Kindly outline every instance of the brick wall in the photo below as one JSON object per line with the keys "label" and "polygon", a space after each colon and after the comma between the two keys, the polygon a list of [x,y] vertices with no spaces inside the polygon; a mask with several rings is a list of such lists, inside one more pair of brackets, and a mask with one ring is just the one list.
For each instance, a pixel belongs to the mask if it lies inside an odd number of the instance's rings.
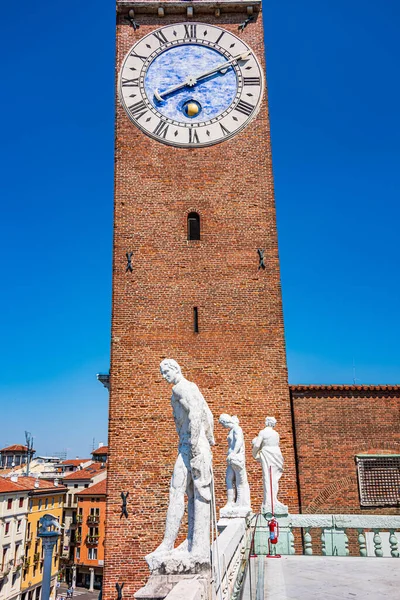
{"label": "brick wall", "polygon": [[355,454],[400,454],[400,386],[291,386],[291,393],[293,409],[302,513],[333,513],[400,514],[399,507],[364,508],[360,506]]}
{"label": "brick wall", "polygon": [[[284,340],[267,99],[265,95],[260,113],[244,131],[231,140],[205,149],[178,149],[161,144],[144,135],[130,121],[116,101],[115,190],[115,220],[113,266],[113,293],[108,491],[104,600],[115,598],[115,582],[125,582],[124,597],[131,597],[149,575],[143,557],[157,547],[163,537],[169,482],[177,452],[177,438],[170,408],[171,389],[159,375],[159,362],[166,357],[174,358],[181,364],[185,376],[198,384],[214,415],[217,446],[213,449],[218,509],[225,503],[225,482],[226,430],[217,424],[219,414],[227,412],[238,415],[246,437],[248,469],[254,509],[259,509],[262,499],[261,466],[251,458],[251,441],[263,426],[266,414],[276,416],[286,463],[285,474],[281,481],[281,498],[294,512],[298,510],[289,395]],[[150,31],[167,23],[186,21],[183,15],[171,16],[162,19],[149,15],[139,15],[140,29],[136,32],[122,19],[117,26],[117,71],[130,46]],[[244,30],[243,37],[264,65],[263,21],[260,17]],[[238,26],[247,16],[243,6],[243,13],[227,15],[196,15],[195,20],[217,24],[238,34]],[[187,213],[195,211],[201,215],[202,240],[188,243],[186,232]],[[121,491],[129,492],[129,520],[120,519]],[[258,271],[257,248],[266,248],[266,271]],[[133,273],[126,273],[125,252],[133,252]],[[193,306],[199,309],[199,334],[193,332]]]}

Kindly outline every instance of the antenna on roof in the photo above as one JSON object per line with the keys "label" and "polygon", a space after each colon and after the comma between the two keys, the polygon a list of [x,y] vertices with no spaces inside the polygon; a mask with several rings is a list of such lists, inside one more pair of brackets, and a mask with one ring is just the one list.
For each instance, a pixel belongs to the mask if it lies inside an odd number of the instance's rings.
{"label": "antenna on roof", "polygon": [[26,476],[29,476],[29,472],[31,459],[34,453],[33,446],[33,437],[30,432],[26,431],[25,430],[25,435],[27,450],[27,461],[26,472]]}
{"label": "antenna on roof", "polygon": [[93,436],[92,447],[92,453],[95,449],[95,439]]}
{"label": "antenna on roof", "polygon": [[353,384],[356,385],[356,382],[359,381],[360,381],[356,376],[356,369],[355,360],[353,356]]}

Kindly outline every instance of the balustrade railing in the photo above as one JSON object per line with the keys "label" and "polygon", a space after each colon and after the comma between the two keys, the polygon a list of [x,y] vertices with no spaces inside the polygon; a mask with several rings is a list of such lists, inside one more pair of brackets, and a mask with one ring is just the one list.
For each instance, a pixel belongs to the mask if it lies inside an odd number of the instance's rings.
{"label": "balustrade railing", "polygon": [[[302,553],[307,556],[317,555],[330,556],[367,556],[399,558],[400,522],[400,516],[374,515],[326,515],[298,514],[278,519],[280,531],[276,552],[280,554],[289,555]],[[268,540],[269,536],[268,521],[261,515],[257,522],[254,538],[254,552],[258,555],[265,555],[269,553]]]}
{"label": "balustrade railing", "polygon": [[99,541],[99,536],[97,535],[91,536],[93,535],[87,535],[86,539],[86,543],[89,545],[98,545]]}
{"label": "balustrade railing", "polygon": [[88,515],[87,520],[88,523],[97,524],[99,523],[100,519],[100,515]]}

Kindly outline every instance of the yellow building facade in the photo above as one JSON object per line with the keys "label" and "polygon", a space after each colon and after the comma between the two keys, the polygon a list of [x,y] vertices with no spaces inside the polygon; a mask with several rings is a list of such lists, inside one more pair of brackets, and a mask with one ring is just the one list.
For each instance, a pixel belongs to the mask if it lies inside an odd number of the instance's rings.
{"label": "yellow building facade", "polygon": [[[46,481],[29,477],[20,477],[18,483],[27,487],[29,499],[27,518],[25,542],[25,552],[21,586],[21,600],[41,600],[41,586],[43,574],[43,549],[42,542],[38,535],[40,518],[49,513],[62,523],[63,512],[66,488],[53,482]],[[55,586],[60,565],[60,556],[62,552],[62,535],[54,550],[52,565],[51,596],[55,598]]]}

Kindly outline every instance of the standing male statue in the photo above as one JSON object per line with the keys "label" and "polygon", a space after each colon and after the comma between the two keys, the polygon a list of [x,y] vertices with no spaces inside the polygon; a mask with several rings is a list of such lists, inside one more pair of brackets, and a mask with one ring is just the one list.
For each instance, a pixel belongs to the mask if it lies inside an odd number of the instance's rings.
{"label": "standing male statue", "polygon": [[[213,426],[213,416],[197,385],[185,379],[177,362],[172,359],[164,359],[159,366],[163,377],[167,382],[173,384],[171,402],[176,429],[179,437],[178,457],[175,464],[171,481],[164,539],[158,548],[146,557],[150,570],[155,573],[195,572],[210,564],[210,515],[212,464],[212,455],[210,446],[214,445]],[[188,539],[175,550],[174,546],[184,512],[184,498],[185,492],[188,498]]]}
{"label": "standing male statue", "polygon": [[220,517],[245,517],[251,512],[250,493],[245,462],[245,445],[243,431],[240,426],[238,417],[223,413],[219,416],[219,423],[230,431],[227,437],[228,443],[226,478],[227,496],[227,503],[220,511]]}
{"label": "standing male statue", "polygon": [[264,497],[261,512],[264,514],[282,516],[288,514],[288,507],[279,501],[277,497],[279,488],[279,481],[282,475],[284,460],[279,445],[280,439],[279,435],[274,429],[277,422],[274,417],[267,417],[265,421],[265,427],[252,442],[252,453],[254,458],[261,463],[263,476],[263,481]]}

